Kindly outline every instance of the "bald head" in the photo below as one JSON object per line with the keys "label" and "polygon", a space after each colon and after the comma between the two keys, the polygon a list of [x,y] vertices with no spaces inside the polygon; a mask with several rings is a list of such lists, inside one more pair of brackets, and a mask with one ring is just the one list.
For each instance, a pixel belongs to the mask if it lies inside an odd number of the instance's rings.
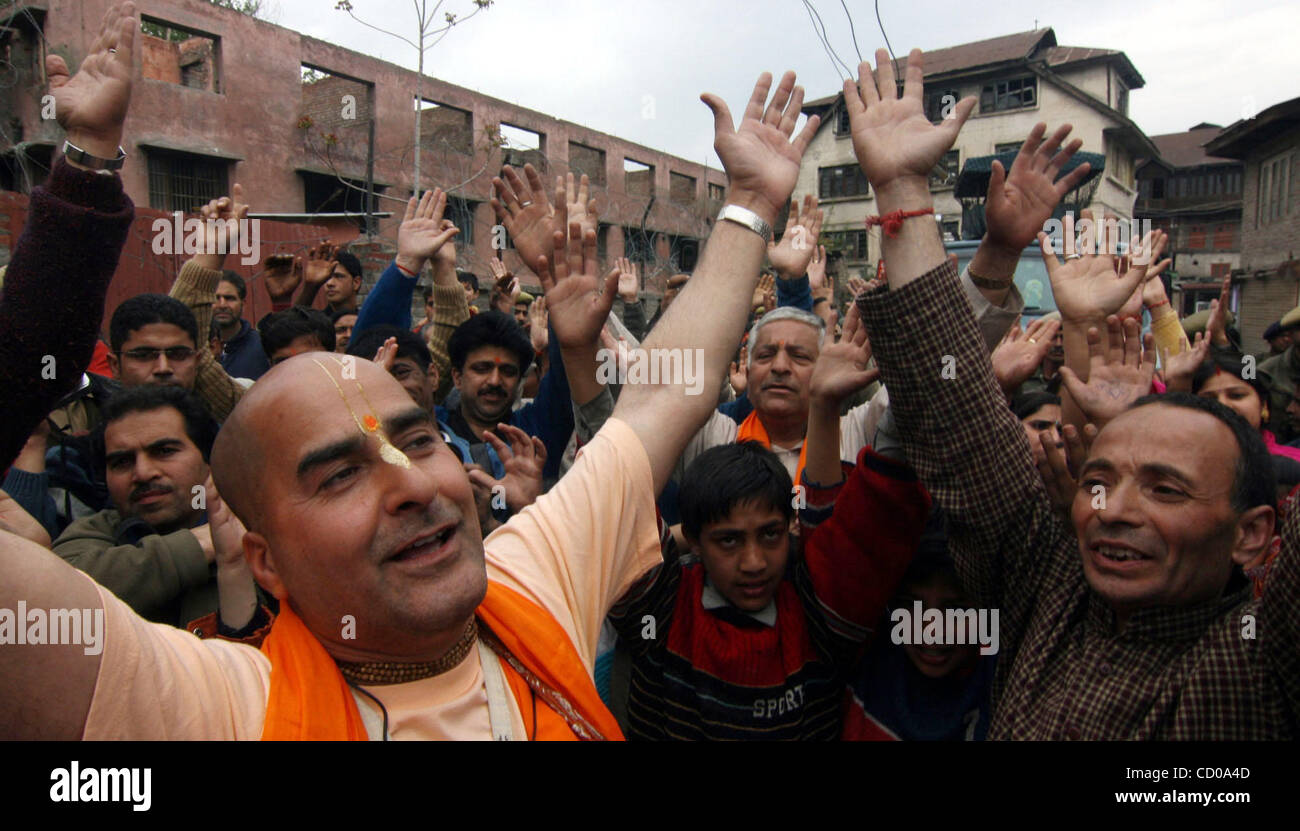
{"label": "bald head", "polygon": [[262,523],[263,487],[270,448],[286,441],[287,414],[319,409],[325,401],[342,403],[347,397],[340,398],[339,388],[356,395],[358,381],[367,392],[386,383],[396,383],[382,367],[366,359],[321,352],[298,354],[274,366],[247,390],[220,430],[211,452],[211,472],[218,492],[249,530],[260,530]]}

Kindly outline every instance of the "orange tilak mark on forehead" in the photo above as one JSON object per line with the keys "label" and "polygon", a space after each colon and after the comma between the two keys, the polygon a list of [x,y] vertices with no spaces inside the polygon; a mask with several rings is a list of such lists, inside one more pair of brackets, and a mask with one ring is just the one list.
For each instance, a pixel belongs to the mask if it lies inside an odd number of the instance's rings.
{"label": "orange tilak mark on forehead", "polygon": [[379,423],[376,417],[370,414],[366,414],[363,418],[363,423],[366,430],[370,432],[375,432],[379,428]]}

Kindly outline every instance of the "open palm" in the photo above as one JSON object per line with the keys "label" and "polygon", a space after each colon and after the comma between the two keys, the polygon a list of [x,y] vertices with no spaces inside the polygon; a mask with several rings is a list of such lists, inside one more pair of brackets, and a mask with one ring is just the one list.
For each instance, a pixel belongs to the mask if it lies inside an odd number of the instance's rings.
{"label": "open palm", "polygon": [[945,118],[937,125],[931,123],[924,111],[922,94],[923,86],[922,52],[914,49],[908,57],[902,98],[897,95],[895,74],[888,52],[882,49],[876,52],[877,68],[874,83],[870,64],[864,61],[859,68],[859,83],[849,79],[844,84],[845,104],[849,114],[853,146],[858,159],[872,186],[879,190],[898,179],[927,176],[951,147],[959,131],[975,105],[975,98],[967,97],[958,103],[951,118]]}
{"label": "open palm", "polygon": [[596,233],[589,228],[584,232],[577,222],[571,222],[567,239],[558,229],[553,238],[552,257],[539,257],[538,274],[545,294],[548,316],[559,345],[566,348],[582,347],[596,343],[613,304],[618,277],[618,268],[612,268],[603,279],[597,273]]}
{"label": "open palm", "polygon": [[120,139],[121,127],[126,115],[131,93],[133,66],[133,45],[137,26],[134,5],[129,2],[110,8],[105,15],[100,33],[91,46],[76,75],[69,77],[69,70],[63,58],[57,55],[47,55],[45,66],[51,92],[55,100],[55,115],[58,122],[71,137],[83,135],[114,144]]}

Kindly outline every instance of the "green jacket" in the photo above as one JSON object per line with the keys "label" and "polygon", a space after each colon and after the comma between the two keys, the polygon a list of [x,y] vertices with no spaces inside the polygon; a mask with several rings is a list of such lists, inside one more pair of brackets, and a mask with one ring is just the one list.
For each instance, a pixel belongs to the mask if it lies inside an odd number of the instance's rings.
{"label": "green jacket", "polygon": [[218,609],[216,566],[209,563],[198,541],[190,531],[184,529],[167,534],[152,533],[145,523],[138,521],[123,521],[116,510],[108,509],[75,521],[54,541],[53,550],[68,563],[86,573],[148,620],[181,627]]}
{"label": "green jacket", "polygon": [[1269,412],[1269,428],[1274,434],[1278,443],[1286,443],[1300,437],[1290,426],[1290,419],[1286,413],[1286,409],[1297,390],[1297,382],[1300,378],[1300,350],[1296,345],[1292,345],[1279,355],[1274,356],[1258,364],[1258,370],[1268,374],[1271,381],[1271,388]]}

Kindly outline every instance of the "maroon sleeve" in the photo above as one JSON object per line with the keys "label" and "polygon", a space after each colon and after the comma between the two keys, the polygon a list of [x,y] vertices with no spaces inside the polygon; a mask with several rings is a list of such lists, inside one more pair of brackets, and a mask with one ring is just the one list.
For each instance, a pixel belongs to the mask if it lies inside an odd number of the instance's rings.
{"label": "maroon sleeve", "polygon": [[[117,175],[107,176],[74,168],[59,158],[48,182],[31,193],[27,223],[13,250],[0,301],[0,387],[6,396],[5,417],[0,420],[0,471],[9,468],[33,429],[64,395],[73,390],[91,361],[108,289],[134,216],[134,207]],[[50,375],[47,355],[53,357],[53,379]]]}
{"label": "maroon sleeve", "polygon": [[804,558],[817,600],[836,633],[859,641],[865,639],[868,630],[885,609],[917,549],[929,512],[931,499],[910,468],[894,460],[876,454],[869,448],[862,448],[854,470],[843,485],[831,515],[812,530],[804,545]]}

